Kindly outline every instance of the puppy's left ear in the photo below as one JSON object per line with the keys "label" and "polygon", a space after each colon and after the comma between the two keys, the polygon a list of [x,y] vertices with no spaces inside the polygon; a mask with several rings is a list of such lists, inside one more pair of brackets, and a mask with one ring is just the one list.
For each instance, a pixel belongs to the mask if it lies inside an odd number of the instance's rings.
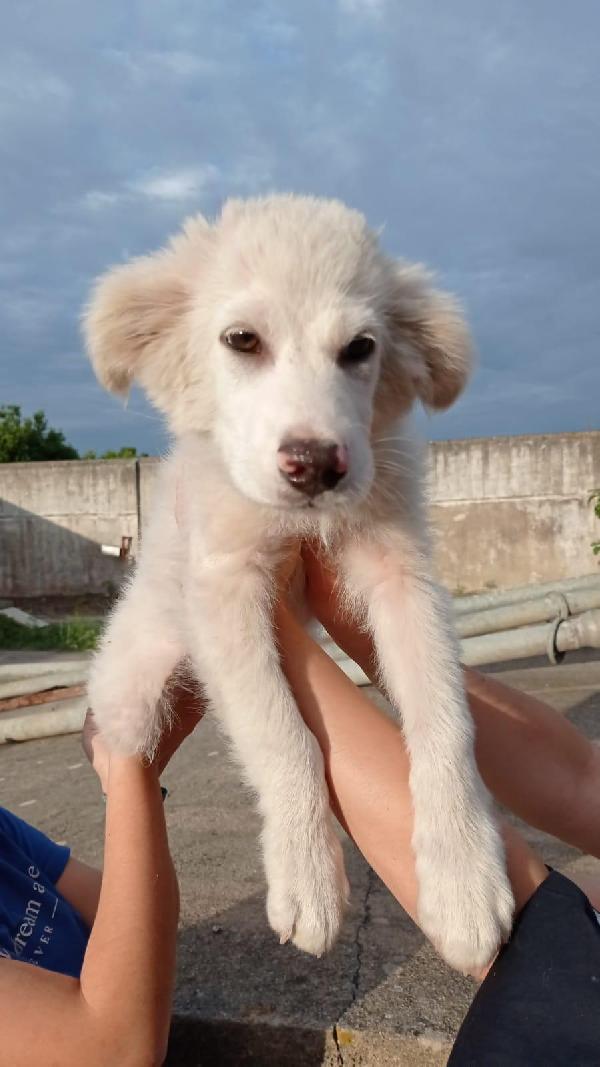
{"label": "puppy's left ear", "polygon": [[382,359],[381,384],[388,393],[388,408],[395,403],[398,415],[407,409],[416,396],[430,409],[443,410],[450,406],[464,389],[474,362],[474,349],[469,329],[459,305],[452,296],[433,287],[431,277],[420,265],[396,264],[386,311],[388,343]]}

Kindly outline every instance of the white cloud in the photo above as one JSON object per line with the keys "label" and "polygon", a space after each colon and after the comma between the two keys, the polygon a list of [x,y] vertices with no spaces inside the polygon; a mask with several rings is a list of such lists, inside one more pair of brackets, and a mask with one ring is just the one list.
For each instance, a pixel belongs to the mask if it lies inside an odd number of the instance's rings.
{"label": "white cloud", "polygon": [[81,203],[84,208],[93,212],[99,211],[112,206],[123,199],[123,194],[116,192],[107,192],[100,190],[90,190],[84,194]]}
{"label": "white cloud", "polygon": [[172,170],[149,172],[116,189],[111,190],[91,189],[82,196],[79,203],[83,210],[92,213],[97,213],[129,201],[135,201],[141,197],[153,200],[176,203],[181,203],[199,197],[221,177],[219,169],[210,163],[195,167],[184,167]]}
{"label": "white cloud", "polygon": [[206,164],[199,167],[185,168],[153,174],[136,180],[129,185],[132,192],[152,199],[167,201],[185,201],[201,194],[220,177],[219,170],[212,164]]}

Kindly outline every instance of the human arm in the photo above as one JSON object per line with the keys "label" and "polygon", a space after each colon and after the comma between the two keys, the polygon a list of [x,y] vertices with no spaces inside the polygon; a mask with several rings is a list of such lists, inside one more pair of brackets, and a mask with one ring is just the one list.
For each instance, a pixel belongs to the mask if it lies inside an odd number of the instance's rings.
{"label": "human arm", "polygon": [[[591,854],[600,857],[600,747],[590,742],[564,717],[540,700],[511,688],[497,678],[466,668],[464,672],[464,683],[476,728],[476,755],[480,773],[497,800],[531,825]],[[335,575],[308,546],[303,552],[311,608],[339,646],[375,681],[376,671],[373,645],[370,636],[361,630],[343,612],[336,588]]]}
{"label": "human arm", "polygon": [[[0,1024],[4,1059],[14,1067],[38,1061],[52,1067],[77,1067],[84,1062],[90,1067],[108,1067],[115,1062],[126,1067],[145,1067],[162,1062],[168,1026],[168,1015],[174,968],[174,949],[178,907],[176,882],[168,850],[161,795],[156,773],[135,759],[111,761],[106,818],[105,869],[97,916],[85,956],[80,981],[19,962],[0,959]],[[24,1019],[28,1024],[24,1040]]]}
{"label": "human arm", "polygon": [[[91,929],[97,912],[102,882],[102,872],[71,855],[56,887],[81,916]],[[163,735],[155,763],[156,770],[160,774],[182,742],[195,727],[202,716],[203,711],[196,695],[185,688],[179,686],[171,696],[176,713],[170,726]],[[104,745],[97,745],[98,731],[92,716],[87,715],[82,736],[84,750],[97,773],[102,791],[106,792],[108,769],[108,753]]]}
{"label": "human arm", "polygon": [[[323,752],[332,806],[338,818],[370,864],[409,914],[416,916],[417,884],[411,841],[413,826],[412,800],[408,783],[409,771],[408,756],[400,727],[373,704],[362,690],[358,689],[305,631],[286,601],[281,600],[276,610],[280,654],[285,672],[306,723],[317,738]],[[514,829],[505,825],[504,834],[509,872],[517,905],[521,907],[546,877],[546,867]]]}
{"label": "human arm", "polygon": [[[162,1062],[166,1049],[175,963],[175,945],[178,910],[177,884],[169,851],[158,773],[160,764],[148,767],[136,758],[110,757],[103,770],[107,795],[106,814],[105,866],[97,913],[79,981],[13,960],[0,960],[0,1022],[3,1056],[12,1067],[38,1062],[57,1067],[75,1067],[85,1062],[87,1067],[149,1067]],[[27,1019],[26,1041],[22,1021]]]}
{"label": "human arm", "polygon": [[83,919],[87,927],[91,929],[96,917],[102,884],[102,872],[71,855],[61,876],[56,883],[56,889],[80,915]]}

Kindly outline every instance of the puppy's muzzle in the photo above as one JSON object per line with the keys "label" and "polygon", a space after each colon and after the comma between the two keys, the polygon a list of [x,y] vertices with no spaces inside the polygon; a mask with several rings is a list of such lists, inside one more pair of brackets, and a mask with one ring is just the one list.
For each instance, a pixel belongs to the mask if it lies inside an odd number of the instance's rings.
{"label": "puppy's muzzle", "polygon": [[335,489],[348,472],[348,452],[347,447],[328,440],[291,438],[284,441],[279,448],[277,458],[280,471],[290,485],[312,499],[322,492]]}

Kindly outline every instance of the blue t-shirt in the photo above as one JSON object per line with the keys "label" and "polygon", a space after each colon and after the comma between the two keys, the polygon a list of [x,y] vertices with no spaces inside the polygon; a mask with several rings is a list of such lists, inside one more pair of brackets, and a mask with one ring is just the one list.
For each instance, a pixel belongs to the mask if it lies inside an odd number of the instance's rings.
{"label": "blue t-shirt", "polygon": [[87,927],[77,912],[56,890],[55,885],[62,875],[70,856],[70,849],[55,844],[44,835],[0,806],[0,957],[18,960],[70,976],[79,977],[89,934]]}

